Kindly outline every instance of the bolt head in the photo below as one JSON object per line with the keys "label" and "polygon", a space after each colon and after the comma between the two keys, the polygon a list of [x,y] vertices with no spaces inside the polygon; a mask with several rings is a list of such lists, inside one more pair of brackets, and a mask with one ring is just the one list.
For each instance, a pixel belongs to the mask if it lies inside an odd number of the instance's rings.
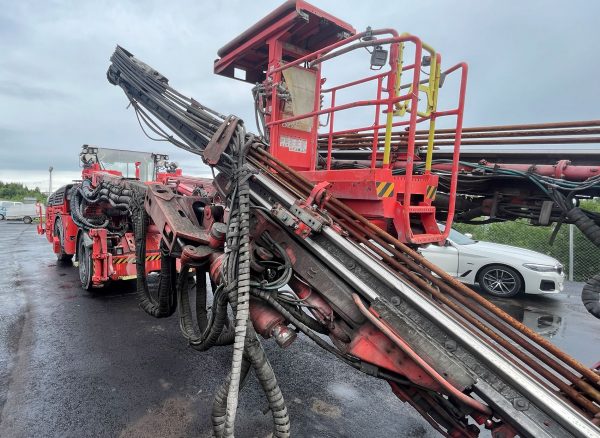
{"label": "bolt head", "polygon": [[444,346],[447,350],[452,352],[456,350],[457,348],[457,346],[456,341],[449,339],[444,342]]}

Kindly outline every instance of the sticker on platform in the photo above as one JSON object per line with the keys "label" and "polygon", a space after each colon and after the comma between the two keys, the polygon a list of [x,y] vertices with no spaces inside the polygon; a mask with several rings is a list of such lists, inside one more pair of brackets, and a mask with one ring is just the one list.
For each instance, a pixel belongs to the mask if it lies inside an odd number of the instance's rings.
{"label": "sticker on platform", "polygon": [[387,182],[383,181],[385,182],[377,182],[376,184],[377,192],[377,196],[380,197],[392,197],[394,193],[394,183],[392,182]]}
{"label": "sticker on platform", "polygon": [[285,136],[281,136],[281,140],[280,143],[281,147],[285,147],[286,148],[293,152],[306,153],[307,149],[307,141],[301,138]]}
{"label": "sticker on platform", "polygon": [[429,199],[434,200],[436,196],[437,188],[436,186],[427,186],[426,193],[426,198]]}

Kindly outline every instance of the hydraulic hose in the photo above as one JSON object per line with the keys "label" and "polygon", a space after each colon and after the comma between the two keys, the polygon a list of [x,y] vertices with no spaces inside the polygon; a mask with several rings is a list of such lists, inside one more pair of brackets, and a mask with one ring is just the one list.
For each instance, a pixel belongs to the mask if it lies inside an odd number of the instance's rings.
{"label": "hydraulic hose", "polygon": [[232,198],[232,207],[237,207],[237,218],[234,214],[234,208],[231,208],[231,217],[226,237],[225,262],[225,285],[234,314],[235,322],[235,334],[233,347],[231,377],[228,390],[227,405],[227,412],[223,437],[233,437],[237,407],[242,364],[249,316],[250,278],[250,193],[248,180],[251,175],[246,165],[245,154],[253,139],[246,140],[245,130],[240,122],[230,145],[233,155],[237,160],[233,178],[235,183]]}
{"label": "hydraulic hose", "polygon": [[593,243],[600,248],[600,228],[584,211],[577,207],[574,207],[567,213],[568,217],[587,238]]}
{"label": "hydraulic hose", "polygon": [[[244,353],[240,369],[240,389],[243,385],[251,365],[268,400],[269,409],[272,414],[274,426],[273,436],[279,438],[286,438],[290,436],[290,419],[284,399],[272,368],[251,323],[248,323]],[[218,390],[215,396],[212,414],[213,436],[218,437],[224,436],[226,429],[226,423],[228,399],[231,383],[231,371],[225,381]]]}
{"label": "hydraulic hose", "polygon": [[151,316],[158,318],[167,317],[172,315],[176,308],[175,289],[174,285],[175,267],[174,261],[161,248],[161,276],[158,291],[158,301],[154,300],[150,293],[146,276],[146,242],[148,222],[148,216],[144,208],[143,199],[144,194],[141,191],[133,197],[132,206],[132,222],[134,234],[136,253],[136,287],[139,304],[142,309]]}
{"label": "hydraulic hose", "polygon": [[[212,415],[213,433],[213,437],[222,437],[224,432],[227,413],[227,396],[228,396],[231,379],[231,370],[225,380],[218,389],[215,394],[213,402]],[[241,371],[240,375],[241,381],[240,387],[242,388],[251,366],[251,361],[244,357],[241,366]]]}
{"label": "hydraulic hose", "polygon": [[597,274],[589,280],[583,288],[581,298],[584,305],[590,314],[600,319],[600,274]]}
{"label": "hydraulic hose", "polygon": [[206,312],[207,289],[206,284],[206,272],[203,267],[196,267],[196,318],[198,322],[198,328],[194,323],[189,298],[189,266],[182,266],[177,285],[177,298],[180,328],[184,336],[188,341],[190,346],[199,351],[204,351],[214,346],[227,345],[233,343],[234,331],[228,329],[227,296],[220,287],[214,294],[211,317],[207,319]]}
{"label": "hydraulic hose", "polygon": [[[579,208],[575,207],[568,212],[568,216],[583,234],[592,242],[600,248],[600,227],[583,211]],[[581,299],[586,309],[595,317],[600,319],[600,274],[598,274],[587,281],[586,285],[582,289]]]}

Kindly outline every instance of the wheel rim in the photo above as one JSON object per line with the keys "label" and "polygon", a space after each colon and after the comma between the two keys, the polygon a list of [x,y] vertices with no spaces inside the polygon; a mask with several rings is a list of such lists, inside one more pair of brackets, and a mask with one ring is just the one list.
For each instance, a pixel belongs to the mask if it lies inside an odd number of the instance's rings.
{"label": "wheel rim", "polygon": [[486,272],[482,279],[487,290],[499,295],[506,295],[513,294],[517,285],[517,280],[512,273],[503,269],[496,268]]}

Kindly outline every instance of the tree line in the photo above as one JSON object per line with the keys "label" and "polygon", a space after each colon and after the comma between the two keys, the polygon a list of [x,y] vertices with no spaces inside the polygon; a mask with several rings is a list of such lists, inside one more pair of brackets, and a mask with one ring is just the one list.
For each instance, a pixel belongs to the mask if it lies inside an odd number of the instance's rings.
{"label": "tree line", "polygon": [[36,199],[41,202],[46,202],[46,196],[40,191],[39,187],[35,187],[35,189],[31,189],[27,187],[21,183],[7,182],[7,183],[0,181],[0,200],[21,201],[26,197],[32,197]]}

